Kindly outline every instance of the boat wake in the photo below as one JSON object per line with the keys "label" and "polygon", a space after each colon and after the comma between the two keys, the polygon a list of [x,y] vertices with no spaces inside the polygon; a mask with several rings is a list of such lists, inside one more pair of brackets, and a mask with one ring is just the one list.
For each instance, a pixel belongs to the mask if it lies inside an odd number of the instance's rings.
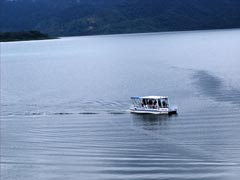
{"label": "boat wake", "polygon": [[1,105],[2,109],[1,114],[1,116],[60,116],[81,115],[97,115],[101,114],[105,115],[109,114],[110,115],[117,115],[129,113],[125,108],[129,106],[129,102],[107,102],[103,101],[101,104],[99,99],[98,101],[87,101],[89,102],[82,101],[66,102],[58,104],[47,105],[35,104],[34,105],[30,104],[17,104]]}
{"label": "boat wake", "polygon": [[2,116],[62,116],[79,115],[101,115],[99,114],[104,115],[105,113],[105,115],[109,114],[110,115],[118,115],[130,113],[127,110],[119,111],[105,110],[107,111],[101,111],[95,112],[91,111],[81,112],[32,112],[16,113],[8,113],[0,115]]}
{"label": "boat wake", "polygon": [[240,90],[232,87],[227,86],[222,79],[214,75],[213,75],[206,71],[201,70],[194,73],[193,76],[194,83],[199,89],[199,93],[200,91],[201,95],[205,95],[219,102],[227,102],[236,105],[240,107]]}

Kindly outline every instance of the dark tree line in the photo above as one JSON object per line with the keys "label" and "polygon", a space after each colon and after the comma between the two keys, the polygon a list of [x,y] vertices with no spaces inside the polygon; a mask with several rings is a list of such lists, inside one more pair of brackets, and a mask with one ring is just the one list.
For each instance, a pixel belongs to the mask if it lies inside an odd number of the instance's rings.
{"label": "dark tree line", "polygon": [[0,32],[0,40],[1,42],[14,41],[33,40],[38,40],[47,39],[50,37],[46,34],[44,34],[38,31],[29,31],[27,32]]}

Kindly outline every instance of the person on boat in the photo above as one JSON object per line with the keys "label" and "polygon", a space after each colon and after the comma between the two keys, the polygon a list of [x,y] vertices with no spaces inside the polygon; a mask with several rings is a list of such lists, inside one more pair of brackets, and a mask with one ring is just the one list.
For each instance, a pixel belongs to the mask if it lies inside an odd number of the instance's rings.
{"label": "person on boat", "polygon": [[158,105],[160,109],[161,107],[161,102],[159,98],[158,100]]}
{"label": "person on boat", "polygon": [[167,108],[168,107],[168,103],[165,101],[162,102],[163,108]]}
{"label": "person on boat", "polygon": [[144,98],[142,101],[142,107],[146,107],[146,100]]}
{"label": "person on boat", "polygon": [[148,103],[149,104],[149,108],[153,108],[153,103],[151,99],[150,99]]}
{"label": "person on boat", "polygon": [[158,101],[154,100],[153,105],[153,109],[156,109],[156,106],[157,102]]}
{"label": "person on boat", "polygon": [[166,106],[166,102],[164,101],[162,103],[164,109]]}

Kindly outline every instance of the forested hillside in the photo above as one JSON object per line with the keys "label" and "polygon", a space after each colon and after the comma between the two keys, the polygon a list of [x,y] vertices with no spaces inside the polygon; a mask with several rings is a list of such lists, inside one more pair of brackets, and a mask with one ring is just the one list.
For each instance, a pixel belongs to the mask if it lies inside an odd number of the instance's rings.
{"label": "forested hillside", "polygon": [[36,30],[56,36],[88,35],[97,34],[129,33],[144,32],[172,31],[179,30],[193,30],[231,28],[240,28],[240,0],[1,0],[1,8],[0,23],[2,32],[11,31],[23,31]]}

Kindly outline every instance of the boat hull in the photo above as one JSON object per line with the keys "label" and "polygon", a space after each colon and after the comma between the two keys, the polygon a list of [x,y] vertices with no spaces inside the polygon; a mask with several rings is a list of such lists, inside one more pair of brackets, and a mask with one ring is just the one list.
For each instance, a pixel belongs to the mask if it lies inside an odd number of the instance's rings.
{"label": "boat hull", "polygon": [[169,114],[177,114],[177,110],[173,109],[175,110],[171,110],[167,108],[161,109],[151,109],[135,108],[130,108],[130,112],[132,113],[141,114],[166,114],[164,115]]}

